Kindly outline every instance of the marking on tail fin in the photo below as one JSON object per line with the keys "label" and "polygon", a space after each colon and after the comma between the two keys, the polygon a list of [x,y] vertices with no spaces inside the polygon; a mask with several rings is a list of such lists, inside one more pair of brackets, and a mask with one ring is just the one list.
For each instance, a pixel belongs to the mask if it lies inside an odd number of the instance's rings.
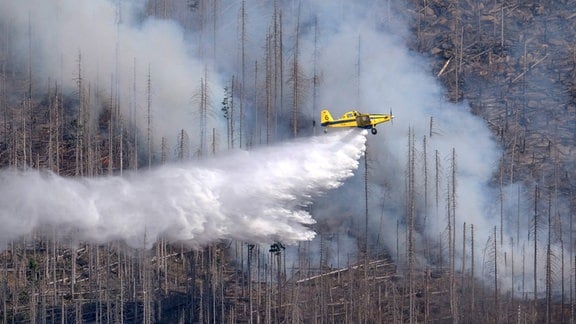
{"label": "marking on tail fin", "polygon": [[321,113],[321,125],[324,126],[329,122],[333,121],[333,119],[329,111],[327,110],[322,110]]}

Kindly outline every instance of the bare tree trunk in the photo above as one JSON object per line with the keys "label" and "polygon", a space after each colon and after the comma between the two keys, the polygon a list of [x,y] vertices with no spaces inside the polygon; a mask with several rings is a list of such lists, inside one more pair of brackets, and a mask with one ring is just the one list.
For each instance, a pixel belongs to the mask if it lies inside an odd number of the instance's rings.
{"label": "bare tree trunk", "polygon": [[[574,319],[575,312],[574,297],[574,282],[575,284],[574,275],[576,272],[576,267],[570,267],[570,275],[569,286],[570,294],[569,292],[570,312],[570,323],[573,323]],[[573,212],[569,212],[569,258],[568,265],[572,264],[574,257],[574,242],[572,233],[574,228],[573,225]],[[573,202],[572,191],[570,191],[570,198],[569,203],[570,209],[568,210],[574,211],[573,205],[574,207]]]}
{"label": "bare tree trunk", "polygon": [[[6,90],[7,79],[6,74],[6,60],[3,60],[0,64],[0,109],[2,110],[3,124],[3,133],[2,135],[3,141],[7,146],[8,150],[9,136],[8,110],[8,105],[7,101]],[[0,49],[1,50],[0,55],[2,56],[6,55],[3,45]],[[3,28],[2,34],[7,34],[7,28]]]}
{"label": "bare tree trunk", "polygon": [[276,76],[274,73],[275,70],[273,65],[274,63],[273,51],[274,49],[274,35],[269,35],[268,38],[266,50],[267,50],[266,56],[265,67],[265,89],[264,110],[266,131],[265,142],[267,146],[270,142],[272,133],[273,117],[273,95],[276,95],[275,90],[275,85],[271,83]]}
{"label": "bare tree trunk", "polygon": [[124,281],[127,262],[122,262],[122,253],[119,252],[117,255],[118,271],[117,275],[119,280],[120,287],[119,296],[119,304],[117,307],[117,311],[118,317],[116,322],[122,324],[124,323],[124,305],[125,301],[124,297],[125,293]]}
{"label": "bare tree trunk", "polygon": [[364,154],[364,201],[365,209],[364,213],[365,219],[365,226],[363,250],[365,262],[367,262],[369,255],[368,239],[369,231],[369,199],[368,184],[369,180],[368,163],[368,144],[366,141],[366,148]]}
{"label": "bare tree trunk", "polygon": [[204,72],[204,76],[201,80],[200,98],[199,107],[199,116],[200,144],[198,153],[198,157],[203,157],[205,153],[206,147],[207,122],[208,106],[208,96],[207,75],[207,71],[205,68]]}
{"label": "bare tree trunk", "polygon": [[78,88],[79,110],[76,121],[76,131],[75,166],[75,176],[83,176],[83,155],[84,145],[83,141],[84,137],[84,127],[83,123],[84,117],[84,106],[85,100],[83,80],[82,71],[82,57],[80,52],[78,55],[78,75],[77,84]]}
{"label": "bare tree trunk", "polygon": [[178,146],[177,157],[179,161],[181,161],[186,160],[184,159],[188,157],[188,136],[184,129],[183,128],[180,132],[178,139]]}
{"label": "bare tree trunk", "polygon": [[138,117],[138,112],[136,82],[137,78],[136,69],[136,58],[134,58],[133,65],[133,71],[132,94],[132,104],[131,102],[132,110],[131,108],[132,115],[130,119],[132,124],[133,132],[133,148],[134,146],[133,152],[132,169],[137,171],[138,167],[139,148],[138,132],[136,128]]}
{"label": "bare tree trunk", "polygon": [[548,202],[548,236],[547,240],[546,263],[546,323],[550,323],[552,315],[552,261],[552,253],[551,246],[552,242],[551,240],[552,232],[552,228],[551,219],[552,221],[551,212],[552,214],[551,205],[551,194],[549,191]]}
{"label": "bare tree trunk", "polygon": [[146,115],[147,123],[147,151],[148,169],[151,169],[152,163],[152,153],[153,143],[152,132],[152,128],[151,95],[151,72],[150,65],[148,70],[147,87],[147,111]]}
{"label": "bare tree trunk", "polygon": [[318,30],[318,18],[316,15],[314,18],[314,41],[313,64],[313,85],[312,108],[312,114],[314,118],[313,123],[313,135],[316,135],[316,121],[318,101],[318,89],[319,85],[320,77],[318,70],[317,63],[319,57],[318,38],[319,31]]}
{"label": "bare tree trunk", "polygon": [[538,183],[535,187],[534,200],[534,207],[533,230],[534,249],[533,264],[533,286],[534,284],[533,291],[534,291],[533,298],[533,318],[537,320],[537,298],[538,294],[537,283],[537,244],[538,218],[538,210],[539,190]]}
{"label": "bare tree trunk", "polygon": [[498,258],[497,235],[497,228],[498,227],[494,226],[493,235],[494,239],[493,250],[493,254],[494,260],[493,258],[494,266],[494,313],[495,323],[499,323],[499,315],[500,317],[499,308],[499,302],[498,298],[499,294],[498,275]]}
{"label": "bare tree trunk", "polygon": [[242,0],[241,7],[241,82],[239,92],[240,105],[239,110],[239,147],[242,148],[243,144],[243,136],[244,128],[243,130],[244,116],[244,102],[246,66],[246,44],[247,40],[246,29],[246,22],[247,18],[246,9],[246,1]]}
{"label": "bare tree trunk", "polygon": [[293,63],[292,79],[293,91],[293,96],[292,119],[293,137],[297,137],[298,129],[298,125],[299,103],[300,99],[299,70],[299,45],[300,37],[299,39],[300,25],[300,4],[298,8],[296,27],[295,36],[295,43]]}
{"label": "bare tree trunk", "polygon": [[[161,140],[160,164],[163,165],[168,162],[169,157],[168,159],[169,146],[166,137],[162,136]],[[180,161],[180,155],[178,155],[182,152],[178,150],[177,155]],[[182,158],[183,160],[183,156],[182,154]]]}
{"label": "bare tree trunk", "polygon": [[461,289],[464,290],[465,288],[465,281],[466,275],[465,271],[466,267],[466,222],[463,223],[462,242],[462,260],[461,277],[462,275],[461,282]]}
{"label": "bare tree trunk", "polygon": [[449,197],[448,201],[449,203],[447,216],[448,218],[448,238],[450,270],[450,303],[452,320],[456,322],[458,321],[458,314],[455,281],[455,223],[456,201],[456,159],[455,150],[453,147],[452,154],[452,166],[451,189],[449,185]]}
{"label": "bare tree trunk", "polygon": [[[113,97],[111,97],[110,100],[109,120],[108,127],[108,167],[108,175],[112,175],[114,166],[114,141],[115,131],[114,126],[116,122],[115,105],[115,101]],[[114,94],[111,90],[111,96]]]}
{"label": "bare tree trunk", "polygon": [[247,275],[248,285],[249,313],[248,317],[249,319],[249,323],[253,323],[254,318],[253,313],[254,306],[253,299],[253,293],[252,280],[253,282],[252,273],[252,259],[255,245],[251,244],[247,244],[247,271],[248,271]]}
{"label": "bare tree trunk", "polygon": [[503,184],[504,170],[503,166],[501,166],[499,172],[500,170],[499,189],[499,193],[500,213],[500,232],[499,230],[500,238],[500,245],[503,245],[503,235],[504,215],[504,195]]}
{"label": "bare tree trunk", "polygon": [[407,214],[408,218],[407,223],[407,245],[408,277],[408,283],[409,287],[408,291],[409,297],[409,323],[415,323],[416,321],[415,291],[414,272],[415,251],[414,242],[414,220],[416,212],[415,207],[416,202],[415,181],[415,147],[413,130],[409,130],[409,134],[408,181],[408,209]]}
{"label": "bare tree trunk", "polygon": [[472,284],[471,291],[470,312],[472,314],[474,314],[475,308],[475,286],[476,288],[475,281],[475,267],[474,234],[474,226],[472,223],[470,226],[470,232],[471,240],[470,238],[471,246],[471,286]]}
{"label": "bare tree trunk", "polygon": [[283,50],[284,52],[283,43],[283,32],[282,13],[278,8],[278,0],[274,0],[274,44],[273,48],[274,56],[274,102],[273,107],[276,107],[276,111],[273,115],[275,136],[278,129],[278,118],[280,114],[283,114],[284,106],[284,73]]}
{"label": "bare tree trunk", "polygon": [[235,101],[234,97],[236,88],[236,84],[234,75],[233,74],[231,84],[230,105],[229,113],[230,127],[230,144],[231,142],[230,148],[233,149],[235,148]]}

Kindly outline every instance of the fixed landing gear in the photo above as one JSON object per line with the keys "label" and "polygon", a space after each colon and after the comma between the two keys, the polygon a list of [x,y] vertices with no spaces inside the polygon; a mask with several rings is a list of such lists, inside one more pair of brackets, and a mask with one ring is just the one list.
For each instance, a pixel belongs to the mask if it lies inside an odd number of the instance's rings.
{"label": "fixed landing gear", "polygon": [[374,135],[378,134],[377,133],[377,129],[373,127],[371,129],[371,133]]}

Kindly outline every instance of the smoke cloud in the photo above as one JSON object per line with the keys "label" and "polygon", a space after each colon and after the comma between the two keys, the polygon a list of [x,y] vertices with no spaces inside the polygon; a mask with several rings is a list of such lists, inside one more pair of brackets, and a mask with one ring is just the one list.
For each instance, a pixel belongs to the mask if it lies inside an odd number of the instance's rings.
{"label": "smoke cloud", "polygon": [[[187,41],[182,27],[174,21],[145,16],[146,1],[110,1],[106,0],[88,1],[65,0],[59,1],[27,0],[14,2],[2,0],[0,4],[0,20],[5,24],[11,43],[7,50],[12,61],[19,61],[23,67],[31,64],[34,89],[43,89],[50,80],[59,82],[68,94],[77,94],[80,81],[83,85],[83,91],[92,93],[92,100],[108,101],[115,98],[125,119],[143,130],[147,128],[148,114],[152,120],[157,146],[161,137],[175,139],[179,131],[183,129],[190,133],[198,126],[198,107],[202,81],[206,83],[214,97],[206,95],[209,107],[216,107],[221,97],[223,87],[211,71],[212,65],[191,55],[198,50]],[[220,127],[218,119],[208,118],[206,128]],[[97,110],[91,116],[97,116]]]}
{"label": "smoke cloud", "polygon": [[[298,113],[304,120],[317,120],[320,108],[329,108],[335,117],[351,109],[376,113],[394,112],[395,122],[378,126],[378,136],[368,136],[366,151],[369,159],[369,223],[363,224],[365,207],[363,175],[352,177],[346,184],[318,199],[321,194],[340,185],[357,167],[366,137],[353,131],[308,138],[271,148],[235,154],[202,163],[172,165],[141,173],[92,179],[65,179],[49,173],[3,171],[0,198],[2,227],[0,237],[8,241],[43,224],[61,226],[76,237],[101,241],[122,238],[134,246],[144,246],[144,233],[150,245],[159,235],[200,245],[223,237],[255,242],[311,240],[315,235],[308,225],[318,221],[321,229],[339,239],[325,243],[332,246],[328,264],[341,265],[339,261],[355,251],[367,225],[371,245],[391,252],[401,262],[405,249],[406,199],[409,147],[414,145],[416,190],[417,250],[446,248],[449,200],[455,198],[456,257],[470,259],[470,250],[462,251],[462,225],[473,225],[477,258],[475,274],[482,279],[490,278],[489,258],[499,263],[499,278],[508,284],[501,289],[518,289],[522,255],[529,261],[532,242],[526,233],[532,226],[524,216],[517,227],[518,215],[530,209],[523,203],[519,205],[517,196],[526,192],[519,184],[505,189],[502,209],[499,191],[492,185],[502,152],[484,121],[471,113],[468,103],[454,104],[446,101],[443,86],[433,77],[426,59],[407,48],[408,25],[394,9],[401,2],[373,1],[229,2],[218,8],[216,24],[194,25],[178,14],[179,22],[145,17],[146,1],[0,0],[0,16],[14,39],[8,55],[25,59],[31,49],[35,74],[60,80],[71,90],[77,86],[80,56],[83,74],[94,88],[115,90],[127,115],[131,109],[137,114],[136,123],[144,130],[148,70],[151,78],[151,104],[155,133],[172,138],[181,128],[196,132],[198,124],[191,104],[202,79],[207,76],[212,92],[207,129],[220,128],[217,117],[224,81],[239,75],[239,15],[241,4],[246,3],[246,79],[257,89],[266,77],[262,73],[275,4],[281,9],[285,62],[298,56],[302,87],[317,79],[316,99],[307,93]],[[494,241],[494,225],[506,240],[495,257],[487,252]],[[247,99],[246,113],[258,110],[258,98]],[[197,54],[211,52],[198,46],[214,46],[211,60]],[[419,265],[439,265],[420,254]],[[312,215],[303,210],[313,201]],[[197,27],[185,32],[184,22]],[[253,70],[254,62],[260,62],[257,76]],[[246,94],[259,92],[246,85]],[[527,267],[523,275],[530,278],[532,269]],[[455,183],[456,197],[449,197]],[[300,35],[294,35],[298,21]],[[504,210],[501,230],[500,210]],[[532,289],[527,282],[524,292]],[[507,256],[516,255],[513,263]]]}
{"label": "smoke cloud", "polygon": [[[382,3],[378,5],[365,2],[350,7],[346,4],[327,5],[320,4],[308,19],[318,18],[319,42],[313,29],[306,35],[309,49],[319,48],[320,58],[317,69],[321,72],[322,82],[319,92],[319,104],[337,115],[353,108],[366,112],[386,113],[392,110],[396,117],[392,124],[378,125],[378,136],[368,136],[367,144],[369,191],[368,224],[365,224],[363,169],[341,189],[330,193],[326,200],[320,201],[314,217],[331,229],[323,244],[330,247],[329,264],[341,266],[344,256],[355,255],[364,237],[365,226],[368,226],[368,242],[372,250],[386,249],[399,263],[406,261],[407,211],[407,191],[409,175],[409,155],[414,161],[415,246],[418,266],[447,267],[436,259],[441,255],[446,261],[449,234],[453,234],[457,267],[471,273],[471,227],[474,227],[474,275],[491,285],[494,281],[494,261],[498,264],[499,289],[520,294],[535,288],[524,280],[537,272],[539,291],[543,291],[545,262],[539,262],[536,270],[525,262],[534,258],[534,235],[528,233],[535,226],[530,216],[531,195],[522,184],[513,184],[500,190],[495,184],[502,151],[484,120],[472,114],[468,102],[454,103],[446,101],[445,90],[431,72],[426,58],[408,49],[407,25],[393,8]],[[539,230],[537,255],[544,256],[547,233]],[[560,254],[560,242],[552,238],[551,250]],[[352,245],[346,236],[357,238]],[[426,259],[425,254],[436,255],[434,259]],[[466,241],[464,245],[464,224],[466,224]],[[538,220],[541,229],[546,221]],[[449,215],[454,215],[449,227]],[[408,152],[413,145],[413,153]]]}

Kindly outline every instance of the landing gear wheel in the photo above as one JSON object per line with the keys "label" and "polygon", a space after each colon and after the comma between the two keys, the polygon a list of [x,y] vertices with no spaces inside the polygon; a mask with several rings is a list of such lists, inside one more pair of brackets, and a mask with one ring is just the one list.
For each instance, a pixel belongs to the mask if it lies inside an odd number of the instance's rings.
{"label": "landing gear wheel", "polygon": [[374,135],[378,134],[377,133],[377,129],[375,128],[371,128],[371,133]]}

